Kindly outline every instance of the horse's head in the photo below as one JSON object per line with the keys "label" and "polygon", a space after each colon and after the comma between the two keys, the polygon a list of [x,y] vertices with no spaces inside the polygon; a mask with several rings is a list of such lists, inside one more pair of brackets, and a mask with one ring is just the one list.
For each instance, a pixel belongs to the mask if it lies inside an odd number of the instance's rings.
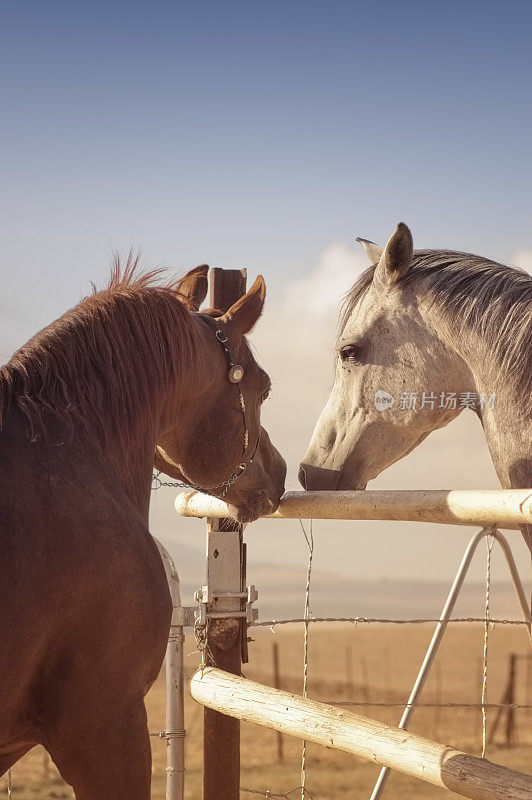
{"label": "horse's head", "polygon": [[187,274],[178,287],[180,294],[186,298],[196,327],[196,346],[198,350],[193,374],[180,382],[180,394],[166,427],[157,440],[155,466],[170,476],[224,499],[235,508],[235,518],[240,522],[251,521],[276,509],[284,489],[286,464],[260,423],[261,404],[268,398],[271,386],[269,375],[256,363],[245,337],[261,315],[265,298],[265,284],[261,275],[248,292],[223,315],[213,311],[196,314],[207,293],[207,267],[199,267]]}
{"label": "horse's head", "polygon": [[422,287],[412,288],[412,282],[401,280],[411,267],[413,256],[412,236],[407,226],[400,222],[384,249],[367,240],[361,240],[375,268],[363,275],[347,308],[337,345],[335,381],[328,401],[318,421],[308,450],[301,464],[300,481],[307,490],[359,489],[413,449],[433,430],[446,424],[462,410],[455,398],[454,408],[449,395],[470,387],[470,374],[465,364],[445,346],[436,329],[430,327],[422,315]]}

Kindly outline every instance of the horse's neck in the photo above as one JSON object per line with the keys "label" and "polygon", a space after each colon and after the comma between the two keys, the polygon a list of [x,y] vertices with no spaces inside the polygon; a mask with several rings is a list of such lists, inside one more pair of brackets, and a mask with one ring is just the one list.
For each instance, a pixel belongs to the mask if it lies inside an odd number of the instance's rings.
{"label": "horse's neck", "polygon": [[485,372],[484,365],[490,363],[490,354],[481,352],[477,349],[475,355],[476,364],[469,362],[474,381],[471,390],[487,399],[477,411],[482,423],[491,457],[499,479],[503,488],[527,488],[532,486],[532,421],[529,413],[510,386],[510,382],[499,381],[496,393],[491,379]]}
{"label": "horse's neck", "polygon": [[[491,457],[502,488],[532,488],[532,421],[529,414],[517,400],[514,393],[506,385],[495,394],[493,406],[488,402],[479,413],[482,423]],[[480,367],[475,370],[475,384],[472,390],[489,397],[493,389],[482,376],[484,370]],[[532,525],[525,525],[520,527],[524,538],[532,554]],[[486,352],[485,359],[490,356]]]}
{"label": "horse's neck", "polygon": [[456,342],[456,334],[440,316],[438,329],[449,349],[456,357],[456,375],[460,376],[461,383],[457,391],[475,392],[478,396],[483,395],[485,400],[482,404],[478,403],[476,410],[481,419],[490,453],[501,484],[505,488],[527,488],[532,486],[532,422],[530,415],[516,396],[510,381],[499,380],[495,396],[492,375],[489,368],[493,363],[493,358],[485,341],[476,336],[470,338],[466,335]]}
{"label": "horse's neck", "polygon": [[516,404],[515,399],[511,397],[509,392],[498,392],[493,408],[487,407],[482,412],[482,422],[491,456],[501,484],[505,488],[525,488],[532,487],[532,421],[529,415]]}
{"label": "horse's neck", "polygon": [[[497,396],[497,401],[493,409],[486,409],[482,417],[482,421],[490,453],[498,476],[503,488],[532,488],[532,422],[529,415],[516,406],[515,399],[510,397],[508,392]],[[532,525],[522,525],[521,530],[532,555]]]}
{"label": "horse's neck", "polygon": [[139,513],[144,523],[148,525],[149,507],[150,501],[155,444],[155,438],[145,442],[138,443],[130,448],[115,448],[106,454],[110,461],[119,480],[122,484],[130,500]]}

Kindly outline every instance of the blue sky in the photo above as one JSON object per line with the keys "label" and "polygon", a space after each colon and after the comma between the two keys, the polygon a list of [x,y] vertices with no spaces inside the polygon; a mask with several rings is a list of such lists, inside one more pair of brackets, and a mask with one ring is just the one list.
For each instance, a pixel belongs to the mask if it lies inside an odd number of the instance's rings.
{"label": "blue sky", "polygon": [[[401,218],[411,226],[417,246],[449,246],[509,261],[517,251],[532,250],[531,203],[531,4],[526,2],[276,2],[29,3],[21,1],[0,3],[0,50],[2,94],[0,218],[2,224],[0,350],[2,358],[86,293],[91,280],[104,284],[112,248],[141,247],[148,264],[167,264],[179,270],[205,261],[218,266],[247,266],[251,276],[263,271],[269,287],[270,303],[281,303],[287,285],[311,275],[330,246],[354,247],[355,234],[383,242]],[[303,453],[311,431],[307,422],[296,449]],[[311,399],[319,411],[324,389]]]}
{"label": "blue sky", "polygon": [[142,246],[147,260],[183,266],[205,260],[220,264],[246,264],[254,271],[263,270],[274,286],[307,270],[330,240],[348,240],[354,234],[383,239],[400,218],[411,224],[419,244],[463,247],[503,259],[531,242],[530,207],[530,31],[532,8],[529,3],[449,2],[393,2],[53,3],[3,2],[0,22],[3,84],[2,169],[3,272],[29,276],[39,293],[46,293],[50,273],[66,283],[64,295],[105,274],[110,247]]}

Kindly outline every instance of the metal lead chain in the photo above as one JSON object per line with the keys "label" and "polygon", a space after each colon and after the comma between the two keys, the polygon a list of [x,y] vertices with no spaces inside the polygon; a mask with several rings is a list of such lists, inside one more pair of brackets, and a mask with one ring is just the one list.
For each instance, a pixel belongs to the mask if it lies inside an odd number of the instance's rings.
{"label": "metal lead chain", "polygon": [[214,495],[223,498],[229,489],[245,470],[246,465],[240,464],[237,469],[241,472],[235,472],[222,484],[207,488],[202,487],[189,483],[174,481],[162,481],[160,478],[161,472],[157,471],[152,476],[152,491],[155,491],[162,487],[186,488],[206,494],[212,494],[218,489]]}
{"label": "metal lead chain", "polygon": [[189,484],[183,482],[171,481],[162,481],[160,477],[161,471],[158,470],[153,473],[152,478],[152,491],[156,490],[163,487],[184,488],[194,488]]}

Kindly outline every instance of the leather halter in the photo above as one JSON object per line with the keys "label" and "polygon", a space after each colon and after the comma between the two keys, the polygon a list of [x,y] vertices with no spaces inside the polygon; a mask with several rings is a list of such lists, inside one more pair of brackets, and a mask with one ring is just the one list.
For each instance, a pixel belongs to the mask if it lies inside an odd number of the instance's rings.
{"label": "leather halter", "polygon": [[231,383],[235,384],[238,390],[240,407],[242,413],[244,429],[243,447],[241,461],[229,477],[221,484],[210,487],[200,487],[190,483],[186,484],[196,490],[207,493],[213,493],[223,498],[231,486],[246,470],[252,463],[258,449],[262,432],[260,426],[256,443],[250,458],[244,461],[244,457],[248,448],[249,440],[249,431],[247,423],[245,401],[240,383],[244,375],[244,368],[236,362],[233,350],[227,336],[220,330],[214,318],[202,313],[196,314],[213,332],[216,338],[220,343],[226,355],[229,368],[228,378]]}
{"label": "leather halter", "polygon": [[205,322],[212,331],[222,346],[226,354],[227,360],[230,367],[228,377],[230,382],[239,385],[244,375],[244,369],[241,365],[237,363],[231,346],[228,337],[219,329],[215,319],[206,314],[198,313],[197,316]]}

